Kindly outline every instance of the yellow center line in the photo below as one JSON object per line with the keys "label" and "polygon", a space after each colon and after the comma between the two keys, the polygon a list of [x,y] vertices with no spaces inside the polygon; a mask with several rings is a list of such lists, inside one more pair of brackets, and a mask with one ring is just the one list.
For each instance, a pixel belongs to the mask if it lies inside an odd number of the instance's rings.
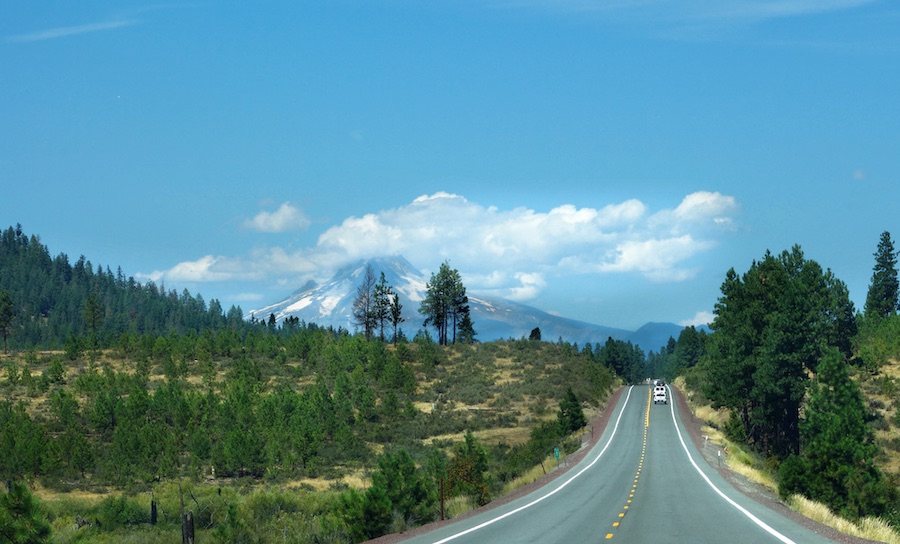
{"label": "yellow center line", "polygon": [[[622,510],[618,515],[617,521],[613,522],[612,527],[617,529],[629,509],[635,494],[638,482],[643,468],[643,464],[645,457],[647,442],[648,428],[650,424],[650,412],[652,404],[652,388],[648,393],[648,399],[645,420],[645,426],[641,454],[639,463],[628,499]],[[605,539],[609,540],[614,537],[614,533],[610,532],[605,535]]]}

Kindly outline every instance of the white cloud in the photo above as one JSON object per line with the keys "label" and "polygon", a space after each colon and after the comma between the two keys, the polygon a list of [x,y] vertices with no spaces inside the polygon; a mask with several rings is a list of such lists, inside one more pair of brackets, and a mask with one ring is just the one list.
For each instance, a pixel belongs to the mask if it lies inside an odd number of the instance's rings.
{"label": "white cloud", "polygon": [[682,281],[694,276],[694,271],[680,267],[680,264],[701,251],[710,249],[711,242],[698,241],[689,235],[662,239],[628,240],[621,243],[608,252],[608,259],[598,265],[599,271],[610,272],[627,272],[638,271],[654,281]]}
{"label": "white cloud", "polygon": [[519,281],[521,285],[511,287],[505,297],[515,301],[526,301],[535,298],[542,290],[546,286],[546,282],[541,274],[533,273],[517,273],[514,278]]}
{"label": "white cloud", "polygon": [[659,228],[668,229],[672,232],[687,232],[697,227],[706,224],[721,227],[731,226],[733,222],[732,216],[738,209],[734,198],[717,192],[699,191],[687,195],[677,207],[671,210],[663,210],[653,215],[649,220],[650,225]]}
{"label": "white cloud", "polygon": [[698,311],[693,318],[686,320],[680,322],[679,325],[684,326],[682,327],[707,325],[711,323],[715,317],[714,314],[708,311]]}
{"label": "white cloud", "polygon": [[[564,281],[567,277],[589,274],[635,274],[656,282],[681,282],[694,276],[698,267],[695,258],[715,247],[723,223],[730,224],[737,207],[733,198],[719,193],[702,191],[686,195],[677,206],[650,214],[646,205],[635,198],[597,208],[561,204],[544,211],[522,207],[506,209],[471,202],[462,196],[444,192],[421,196],[406,205],[348,218],[322,232],[315,246],[290,251],[280,247],[258,248],[245,258],[208,257],[177,264],[167,271],[153,273],[152,278],[173,281],[212,281],[264,279],[272,284],[296,285],[311,277],[326,279],[340,266],[362,258],[401,254],[426,271],[435,270],[445,259],[458,269],[471,292],[486,291],[523,302],[537,297],[550,282]],[[306,218],[286,202],[276,212],[259,214],[247,225],[265,233],[308,225]]]}
{"label": "white cloud", "polygon": [[228,271],[229,267],[226,258],[207,255],[193,261],[187,261],[179,263],[165,271],[155,271],[143,276],[155,281],[194,282],[223,281],[234,279],[235,275]]}
{"label": "white cloud", "polygon": [[729,212],[734,209],[735,202],[733,197],[723,195],[717,192],[713,192],[699,191],[686,196],[672,214],[681,221],[702,221],[710,218],[714,218],[724,213]]}
{"label": "white cloud", "polygon": [[286,201],[275,212],[268,212],[264,211],[259,213],[253,218],[245,221],[245,226],[256,231],[274,233],[296,230],[304,230],[309,227],[310,221],[303,212]]}
{"label": "white cloud", "polygon": [[522,301],[534,296],[545,286],[547,275],[591,273],[639,273],[655,281],[682,281],[695,275],[694,269],[684,266],[691,258],[714,247],[713,237],[720,232],[723,224],[730,224],[737,207],[733,198],[716,192],[699,191],[686,196],[675,208],[660,211],[648,217],[647,205],[635,199],[609,204],[599,209],[563,204],[544,212],[521,207],[505,210],[473,203],[461,196],[444,192],[420,196],[406,206],[346,219],[342,224],[330,228],[320,236],[316,251],[329,254],[342,253],[349,260],[388,254],[403,254],[413,262],[434,269],[444,258],[486,290],[506,289],[506,293]]}

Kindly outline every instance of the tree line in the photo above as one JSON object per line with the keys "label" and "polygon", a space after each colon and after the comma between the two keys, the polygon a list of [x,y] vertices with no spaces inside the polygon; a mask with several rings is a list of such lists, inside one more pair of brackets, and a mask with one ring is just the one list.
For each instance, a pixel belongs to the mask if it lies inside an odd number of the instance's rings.
{"label": "tree line", "polygon": [[91,337],[99,346],[109,346],[125,333],[137,335],[195,332],[228,328],[239,329],[246,326],[240,307],[232,306],[226,312],[217,299],[205,301],[201,295],[193,295],[186,289],[179,294],[151,281],[144,284],[124,275],[120,267],[114,272],[109,267],[95,266],[82,255],[73,264],[64,252],[52,257],[38,236],[25,234],[20,224],[3,231],[0,237],[0,328],[4,349],[26,349],[33,346],[58,349],[74,339]]}

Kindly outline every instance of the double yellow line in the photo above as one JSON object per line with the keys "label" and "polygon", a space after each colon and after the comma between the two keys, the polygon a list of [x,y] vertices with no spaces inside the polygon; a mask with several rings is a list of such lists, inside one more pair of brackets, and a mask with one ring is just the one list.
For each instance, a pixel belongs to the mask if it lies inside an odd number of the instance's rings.
{"label": "double yellow line", "polygon": [[[645,430],[650,424],[650,416],[653,397],[653,388],[648,388],[648,399],[646,411],[645,424]],[[646,438],[646,430],[645,432],[645,440]]]}
{"label": "double yellow line", "polygon": [[[618,528],[622,520],[628,512],[634,498],[645,458],[647,443],[647,439],[650,422],[650,412],[652,404],[652,399],[653,389],[649,390],[645,420],[645,424],[642,447],[639,464],[632,485],[627,501],[618,515],[616,520],[612,525],[614,530]],[[614,532],[608,532],[605,538],[608,540],[614,538]]]}

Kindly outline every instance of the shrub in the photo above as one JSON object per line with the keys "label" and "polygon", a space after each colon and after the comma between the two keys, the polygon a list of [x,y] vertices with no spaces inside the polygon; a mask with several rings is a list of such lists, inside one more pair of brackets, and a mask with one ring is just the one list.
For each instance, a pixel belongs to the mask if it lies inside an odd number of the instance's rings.
{"label": "shrub", "polygon": [[149,523],[150,519],[149,514],[149,508],[142,507],[136,500],[128,498],[124,495],[106,497],[98,506],[97,516],[101,524],[101,528],[107,531],[116,529],[122,527],[140,524]]}
{"label": "shrub", "polygon": [[738,443],[746,443],[747,437],[743,423],[736,413],[732,412],[727,422],[725,423],[723,431],[726,436],[730,441]]}

